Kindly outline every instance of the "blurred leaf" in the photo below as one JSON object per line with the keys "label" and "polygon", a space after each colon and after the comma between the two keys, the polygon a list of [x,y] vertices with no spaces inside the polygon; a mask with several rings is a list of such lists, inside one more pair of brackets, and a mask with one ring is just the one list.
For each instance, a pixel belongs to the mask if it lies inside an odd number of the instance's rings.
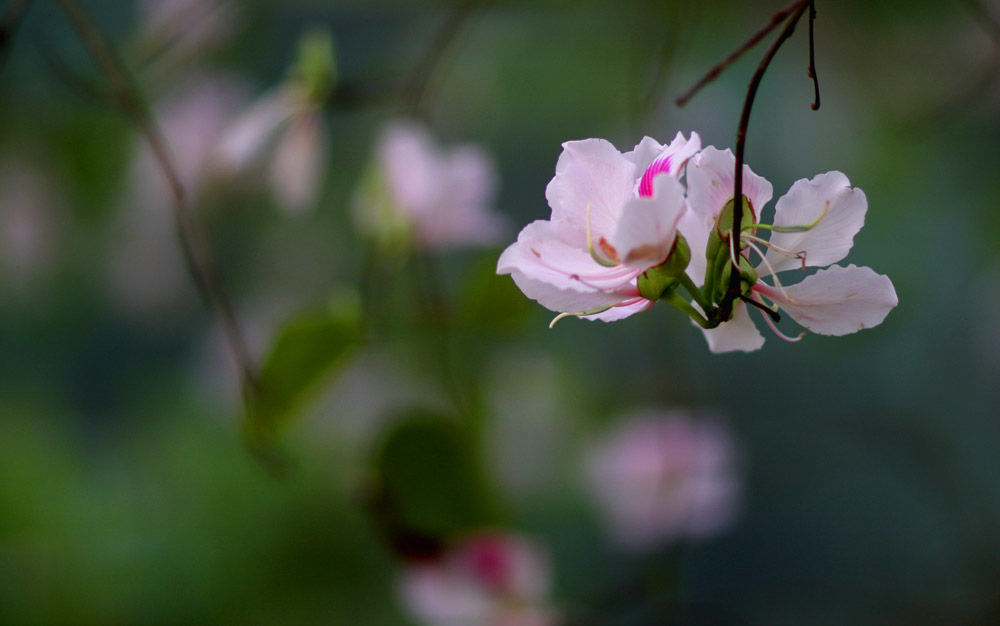
{"label": "blurred leaf", "polygon": [[460,328],[483,333],[500,333],[513,331],[523,326],[531,311],[532,303],[518,289],[509,276],[497,276],[496,271],[496,256],[486,254],[481,260],[473,264],[465,275],[462,288],[458,297],[458,308],[457,315]]}
{"label": "blurred leaf", "polygon": [[456,535],[496,523],[497,516],[484,474],[475,457],[470,438],[455,422],[431,413],[414,411],[387,434],[377,454],[375,495],[371,503],[374,512],[397,552],[411,556],[427,552]]}
{"label": "blurred leaf", "polygon": [[278,333],[258,378],[247,426],[249,442],[255,453],[276,460],[273,444],[275,439],[322,383],[329,382],[332,373],[346,362],[360,342],[360,311],[355,299],[341,298],[320,309],[308,310],[292,318]]}

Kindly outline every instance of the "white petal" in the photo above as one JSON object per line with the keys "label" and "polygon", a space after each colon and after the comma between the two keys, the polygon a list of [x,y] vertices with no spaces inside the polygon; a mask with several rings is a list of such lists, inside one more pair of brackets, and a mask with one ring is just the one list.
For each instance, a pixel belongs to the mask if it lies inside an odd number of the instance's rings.
{"label": "white petal", "polygon": [[606,322],[617,321],[628,317],[636,313],[647,310],[653,306],[654,302],[643,298],[637,298],[634,302],[618,305],[600,313],[588,316],[584,316],[583,319],[592,320],[600,320]]}
{"label": "white petal", "polygon": [[232,122],[223,132],[218,144],[216,156],[221,166],[231,172],[238,172],[264,157],[265,153],[275,140],[279,130],[291,117],[295,111],[295,104],[289,93],[282,89],[265,95]]}
{"label": "white petal", "polygon": [[706,251],[708,241],[712,226],[707,224],[690,208],[686,207],[677,225],[678,230],[686,239],[690,249],[691,257],[686,273],[699,288],[704,283],[705,273],[707,268]]}
{"label": "white petal", "polygon": [[657,266],[665,260],[676,240],[677,224],[685,210],[684,189],[680,182],[668,174],[662,173],[655,179],[654,194],[651,198],[635,198],[626,204],[613,239],[615,248],[624,264],[635,269],[642,270]]}
{"label": "white petal", "polygon": [[602,139],[586,139],[588,140],[565,142],[557,164],[555,176],[546,188],[546,198],[552,210],[552,220],[559,228],[564,239],[581,248],[586,248],[586,228],[588,207],[592,232],[595,238],[605,237],[610,240],[626,202],[634,196],[634,164],[623,156],[610,142]]}
{"label": "white petal", "polygon": [[[823,267],[844,259],[852,246],[854,237],[863,225],[867,206],[866,197],[860,189],[852,189],[846,175],[833,171],[815,177],[811,180],[802,179],[795,182],[786,194],[776,202],[774,224],[782,226],[798,226],[811,224],[822,216],[819,222],[808,231],[792,233],[773,232],[769,241],[777,246],[793,252],[805,251],[805,265]],[[766,257],[775,272],[801,267],[802,260],[768,250]]]}
{"label": "white petal", "polygon": [[732,319],[716,328],[707,330],[702,329],[710,349],[714,353],[723,353],[733,351],[751,352],[761,348],[764,342],[764,338],[757,329],[744,303],[738,301],[734,307],[734,314]]}
{"label": "white petal", "polygon": [[668,146],[662,146],[657,142],[648,137],[644,138],[633,151],[623,155],[636,164],[635,178],[639,180],[638,192],[642,196],[652,196],[652,181],[660,172],[665,172],[675,177],[679,178],[682,169],[689,159],[695,155],[701,148],[700,137],[692,131],[690,139],[686,139],[679,131]]}
{"label": "white petal", "polygon": [[[714,224],[715,219],[733,194],[735,159],[730,150],[720,151],[713,147],[708,147],[692,158],[687,169],[688,201],[692,209],[708,224]],[[748,165],[744,165],[742,192],[749,200],[759,220],[761,210],[772,197],[772,185],[765,179],[753,173]]]}
{"label": "white petal", "polygon": [[599,265],[584,251],[571,247],[556,238],[552,224],[546,221],[536,221],[525,227],[516,241],[502,253],[498,262],[497,274],[510,274],[525,295],[553,311],[564,312],[581,312],[613,305],[638,295],[636,288],[630,284],[636,273],[624,267],[607,268]]}
{"label": "white petal", "polygon": [[759,285],[755,289],[773,300],[796,322],[813,332],[825,335],[844,335],[876,326],[882,322],[890,310],[899,303],[891,279],[868,268],[850,265],[846,267],[833,266],[820,271],[797,284],[786,288],[787,299],[776,289]]}
{"label": "white petal", "polygon": [[377,159],[398,210],[412,220],[418,215],[425,215],[431,212],[446,192],[446,167],[440,149],[424,127],[411,122],[397,121],[386,126],[379,138],[377,149]]}

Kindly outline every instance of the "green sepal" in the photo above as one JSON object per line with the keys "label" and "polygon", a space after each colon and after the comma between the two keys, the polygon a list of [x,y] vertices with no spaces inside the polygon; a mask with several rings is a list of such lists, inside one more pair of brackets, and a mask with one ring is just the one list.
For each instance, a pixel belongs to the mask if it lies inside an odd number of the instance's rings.
{"label": "green sepal", "polygon": [[637,278],[637,285],[640,293],[644,298],[655,301],[675,291],[680,284],[676,277],[683,273],[689,264],[691,255],[690,248],[684,237],[678,234],[673,247],[666,260],[658,266],[645,271]]}
{"label": "green sepal", "polygon": [[327,28],[315,28],[305,33],[299,40],[297,57],[290,71],[291,76],[298,83],[309,102],[317,103],[325,101],[335,87],[337,78],[337,64],[333,36]]}

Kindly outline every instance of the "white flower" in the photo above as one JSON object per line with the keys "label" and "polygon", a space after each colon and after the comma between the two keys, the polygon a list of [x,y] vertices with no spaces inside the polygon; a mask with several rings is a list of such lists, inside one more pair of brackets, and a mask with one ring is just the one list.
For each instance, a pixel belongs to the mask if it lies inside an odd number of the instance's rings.
{"label": "white flower", "polygon": [[683,186],[678,179],[688,158],[700,148],[700,139],[694,132],[688,140],[679,133],[667,147],[647,137],[630,152],[622,155],[612,144],[599,138],[564,143],[555,174],[545,193],[552,211],[550,219],[532,222],[521,231],[516,242],[506,249],[498,261],[497,273],[509,275],[527,296],[553,311],[607,321],[618,320],[650,307],[654,302],[642,296],[637,282],[639,275],[663,263],[674,250],[678,224],[687,210]]}
{"label": "white flower", "polygon": [[[826,335],[845,335],[880,324],[898,300],[891,281],[866,267],[849,266],[830,266],[786,288],[779,280],[776,273],[809,267],[825,267],[843,259],[852,247],[854,237],[863,225],[868,203],[864,193],[851,187],[846,175],[836,171],[797,181],[775,204],[773,225],[759,224],[759,228],[773,230],[768,240],[760,239],[752,229],[741,234],[741,243],[746,246],[744,253],[755,252],[761,259],[750,298],[765,307],[768,300],[809,331]],[[731,152],[708,147],[692,159],[688,166],[688,198],[690,209],[697,218],[682,225],[681,229],[695,250],[696,241],[705,241],[732,194],[735,160]],[[759,349],[765,340],[750,319],[746,304],[738,302],[733,319],[716,328],[704,331],[712,352]],[[771,184],[744,167],[743,190],[756,219],[771,197]],[[790,339],[777,331],[767,314],[763,318],[783,338]]]}

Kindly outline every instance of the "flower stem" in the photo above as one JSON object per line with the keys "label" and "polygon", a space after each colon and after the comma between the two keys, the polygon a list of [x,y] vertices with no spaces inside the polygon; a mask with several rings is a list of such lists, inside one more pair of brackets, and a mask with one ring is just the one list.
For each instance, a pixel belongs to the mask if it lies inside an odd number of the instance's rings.
{"label": "flower stem", "polygon": [[691,279],[684,271],[675,277],[681,285],[695,300],[704,311],[709,311],[714,307],[701,290],[695,285]]}
{"label": "flower stem", "polygon": [[662,299],[682,311],[690,317],[700,326],[707,329],[717,326],[717,324],[713,324],[701,313],[683,298],[674,291],[668,296],[664,296]]}

